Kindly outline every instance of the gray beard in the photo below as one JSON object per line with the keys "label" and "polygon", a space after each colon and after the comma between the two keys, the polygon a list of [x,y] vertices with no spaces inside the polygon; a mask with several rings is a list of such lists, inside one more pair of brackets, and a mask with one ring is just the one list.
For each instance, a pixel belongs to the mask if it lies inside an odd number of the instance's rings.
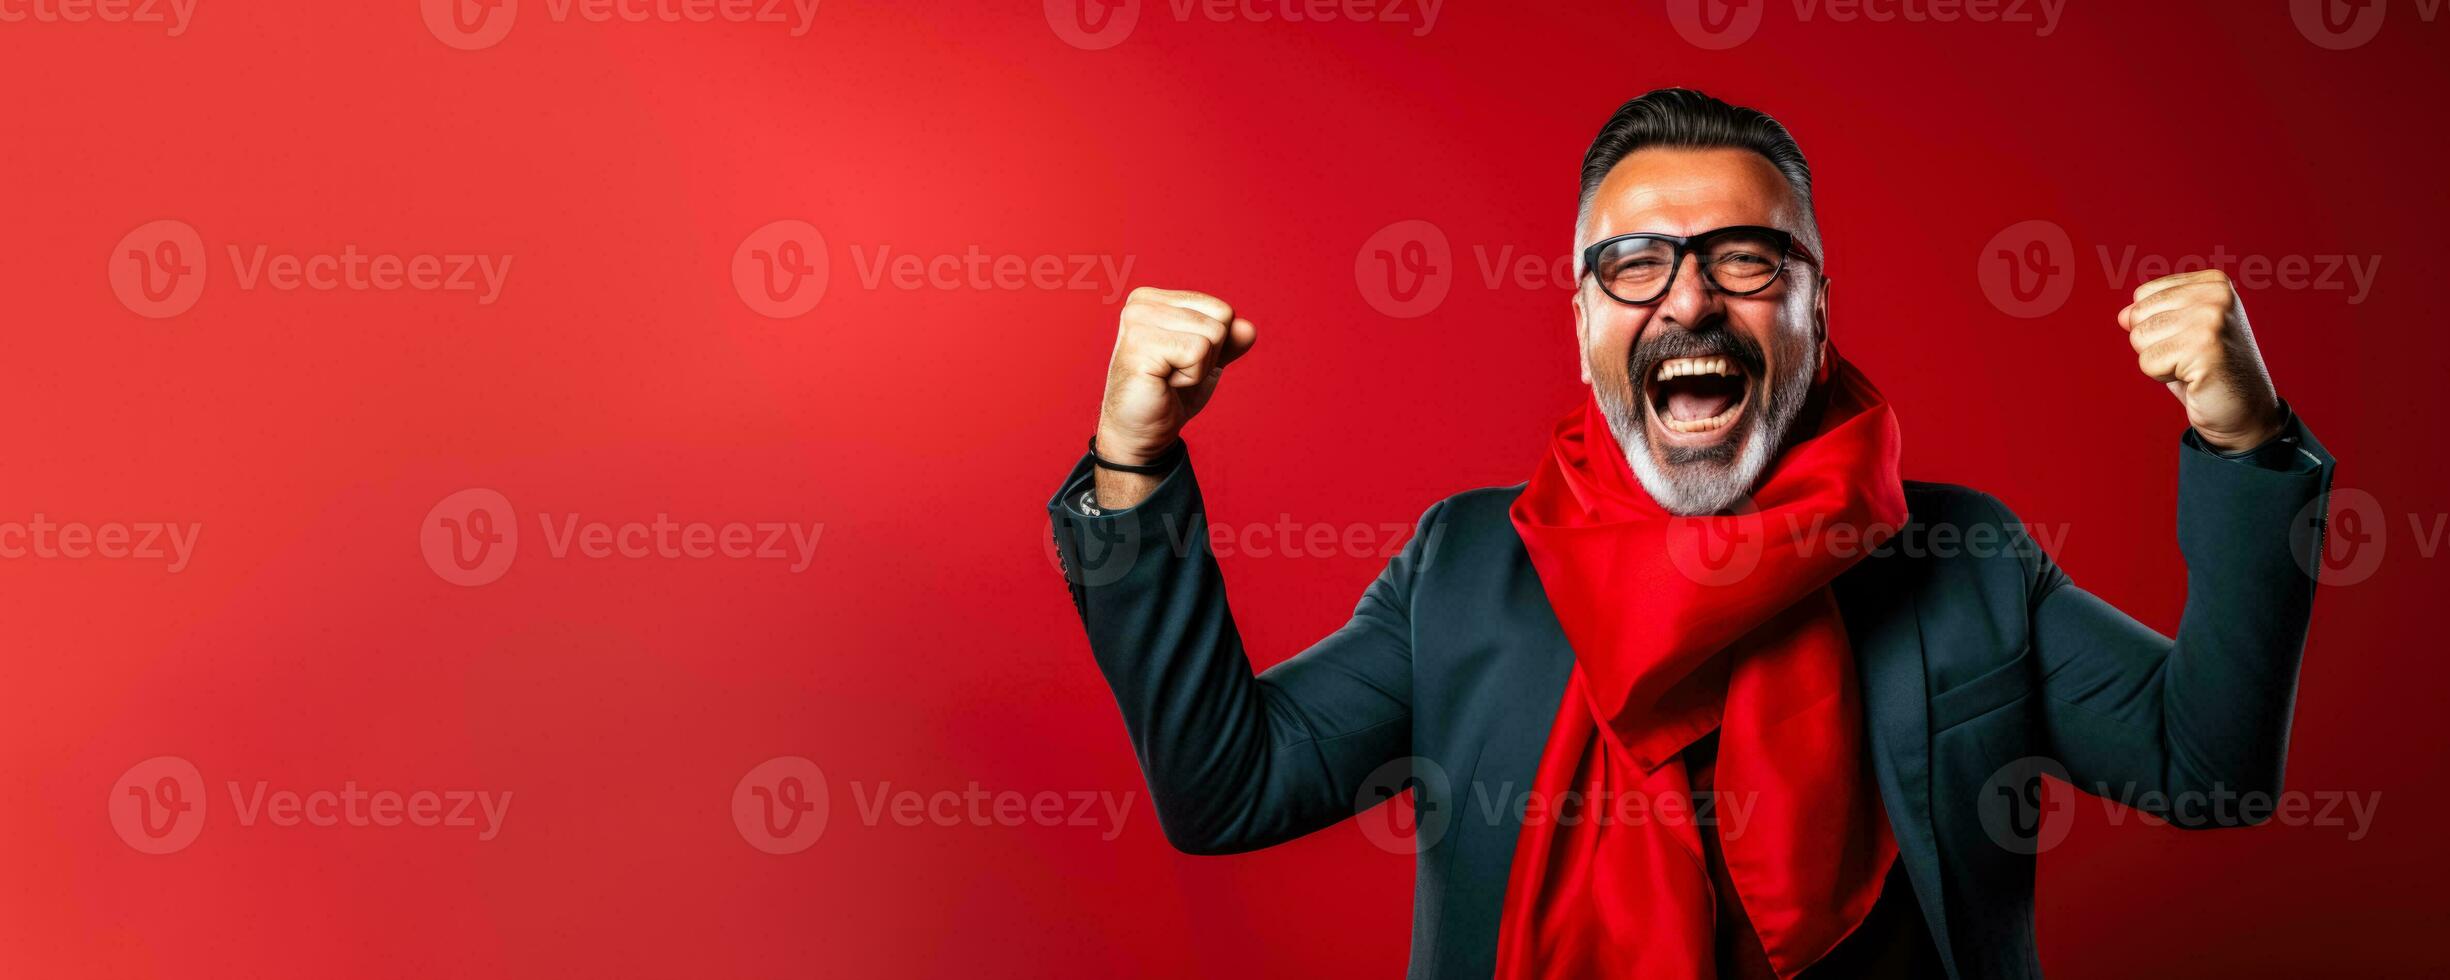
{"label": "gray beard", "polygon": [[1794,360],[1795,367],[1772,387],[1773,394],[1759,416],[1747,421],[1747,432],[1740,444],[1692,451],[1677,459],[1679,450],[1670,449],[1671,462],[1662,467],[1650,450],[1640,382],[1629,383],[1625,392],[1599,387],[1594,391],[1613,434],[1641,485],[1663,509],[1677,516],[1695,516],[1727,512],[1748,497],[1783,444],[1785,436],[1803,408],[1817,364],[1817,349],[1808,356]]}

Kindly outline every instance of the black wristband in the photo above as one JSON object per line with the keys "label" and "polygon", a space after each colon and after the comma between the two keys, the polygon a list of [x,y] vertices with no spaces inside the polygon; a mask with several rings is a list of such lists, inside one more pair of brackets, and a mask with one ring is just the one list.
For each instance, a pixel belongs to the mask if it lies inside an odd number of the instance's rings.
{"label": "black wristband", "polygon": [[1125,464],[1108,460],[1097,455],[1094,433],[1088,443],[1089,454],[1093,465],[1099,468],[1120,472],[1153,476],[1167,475],[1178,463],[1185,452],[1185,443],[1179,436],[1152,463],[1143,465]]}

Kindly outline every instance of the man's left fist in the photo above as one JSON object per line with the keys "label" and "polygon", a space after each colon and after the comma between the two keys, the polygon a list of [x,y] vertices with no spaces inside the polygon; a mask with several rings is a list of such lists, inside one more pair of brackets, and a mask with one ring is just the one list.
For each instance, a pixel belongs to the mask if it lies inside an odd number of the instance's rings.
{"label": "man's left fist", "polygon": [[2283,418],[2279,400],[2251,333],[2243,306],[2228,276],[2217,269],[2171,275],[2144,284],[2134,292],[2134,302],[2119,313],[2118,322],[2127,331],[2143,373],[2166,384],[2184,407],[2190,424],[2202,440],[2221,451],[2236,451],[2257,447],[2279,433]]}

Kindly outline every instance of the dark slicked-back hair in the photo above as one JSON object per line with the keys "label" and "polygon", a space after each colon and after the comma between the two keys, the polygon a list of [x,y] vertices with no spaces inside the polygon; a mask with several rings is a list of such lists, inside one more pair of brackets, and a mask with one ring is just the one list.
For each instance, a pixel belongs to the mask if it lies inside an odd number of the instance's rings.
{"label": "dark slicked-back hair", "polygon": [[1592,143],[1583,161],[1576,227],[1588,217],[1595,192],[1612,169],[1628,155],[1643,148],[1740,149],[1755,152],[1775,165],[1796,193],[1804,227],[1797,230],[1808,246],[1819,252],[1819,237],[1813,205],[1811,172],[1804,155],[1788,130],[1774,118],[1756,109],[1733,105],[1693,89],[1667,88],[1650,91],[1623,104],[1611,116]]}

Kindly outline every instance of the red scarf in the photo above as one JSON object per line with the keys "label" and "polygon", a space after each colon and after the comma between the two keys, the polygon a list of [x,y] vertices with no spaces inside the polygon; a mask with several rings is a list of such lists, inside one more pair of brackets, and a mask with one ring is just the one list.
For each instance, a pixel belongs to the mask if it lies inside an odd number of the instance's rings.
{"label": "red scarf", "polygon": [[[1905,519],[1895,416],[1867,379],[1831,352],[1829,373],[1800,424],[1809,432],[1777,458],[1743,515],[1671,517],[1639,486],[1594,399],[1566,417],[1511,515],[1575,655],[1575,668],[1548,739],[1512,864],[1499,941],[1498,980],[1595,977],[1714,978],[1714,892],[1699,833],[1719,833],[1726,869],[1773,968],[1787,978],[1825,956],[1868,915],[1897,851],[1863,750],[1860,700],[1850,647],[1829,583]],[[1717,826],[1696,826],[1682,751],[1712,730],[1721,732],[1713,780],[1722,805]],[[1869,534],[1867,539],[1827,538],[1832,526]]]}

